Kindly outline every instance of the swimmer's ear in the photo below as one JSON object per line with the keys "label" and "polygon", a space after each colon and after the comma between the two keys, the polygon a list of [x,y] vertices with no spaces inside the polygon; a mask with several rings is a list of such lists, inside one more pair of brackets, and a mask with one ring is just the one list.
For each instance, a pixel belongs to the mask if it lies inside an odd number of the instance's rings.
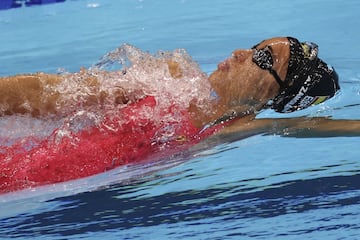
{"label": "swimmer's ear", "polygon": [[169,71],[172,77],[175,78],[181,78],[182,76],[182,70],[179,63],[171,60],[168,60],[167,62]]}

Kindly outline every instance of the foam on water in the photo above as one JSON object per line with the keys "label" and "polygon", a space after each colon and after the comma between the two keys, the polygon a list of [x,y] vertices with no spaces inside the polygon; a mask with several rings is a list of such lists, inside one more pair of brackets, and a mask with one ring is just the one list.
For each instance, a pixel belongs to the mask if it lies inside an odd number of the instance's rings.
{"label": "foam on water", "polygon": [[[207,80],[207,76],[202,72],[197,63],[194,62],[184,49],[177,49],[172,52],[164,51],[160,51],[153,55],[127,44],[125,44],[102,57],[98,63],[89,71],[103,79],[104,88],[114,88],[114,84],[129,89],[135,90],[142,89],[148,95],[154,95],[162,102],[176,101],[187,107],[190,101],[197,98],[200,102],[209,98],[210,86]],[[120,69],[124,76],[115,76],[110,78],[106,75],[98,74],[98,70],[112,70],[116,68]],[[178,63],[180,67],[180,71],[173,77],[169,70],[168,62],[174,62]]]}
{"label": "foam on water", "polygon": [[[0,151],[1,159],[6,159],[0,163],[4,171],[2,175],[1,191],[5,192],[46,183],[59,182],[92,175],[123,164],[146,159],[150,151],[157,152],[165,149],[169,141],[177,141],[179,131],[186,131],[185,135],[191,136],[196,130],[182,126],[184,121],[188,121],[184,115],[190,104],[196,104],[200,107],[206,107],[206,103],[210,96],[210,86],[205,75],[198,66],[184,50],[179,49],[172,52],[159,52],[153,55],[142,51],[130,45],[126,44],[100,58],[99,62],[88,69],[81,69],[79,73],[61,73],[62,81],[58,84],[46,86],[45,90],[47,94],[59,94],[59,98],[56,103],[56,114],[35,118],[30,116],[18,115],[8,116],[0,120],[2,125],[7,127],[1,128],[1,142]],[[117,101],[118,91],[126,97],[125,101]],[[94,104],[90,105],[86,102],[89,97],[94,97]],[[143,145],[151,147],[142,151]],[[96,78],[96,84],[88,83]],[[175,71],[171,70],[171,65],[175,66]],[[106,93],[104,99],[101,93]]]}

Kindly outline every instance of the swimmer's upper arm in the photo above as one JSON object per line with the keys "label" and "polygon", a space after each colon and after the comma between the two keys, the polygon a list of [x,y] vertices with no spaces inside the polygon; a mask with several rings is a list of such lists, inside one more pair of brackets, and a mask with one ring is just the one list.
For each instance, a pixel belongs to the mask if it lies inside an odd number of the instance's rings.
{"label": "swimmer's upper arm", "polygon": [[48,99],[44,99],[44,88],[46,84],[54,85],[61,81],[57,75],[38,74],[30,75],[19,75],[8,77],[4,77],[0,78],[0,115],[24,114],[28,113],[34,116],[37,116],[45,112],[47,113],[55,111],[56,94],[54,95],[48,96]]}
{"label": "swimmer's upper arm", "polygon": [[173,78],[181,78],[183,75],[183,73],[179,63],[175,61],[168,60],[167,62],[168,68],[170,73]]}
{"label": "swimmer's upper arm", "polygon": [[[125,104],[131,100],[126,90],[120,86],[101,89],[100,84],[100,80],[96,77],[88,74],[84,69],[79,72],[81,73],[61,75],[41,73],[3,77],[0,78],[0,116],[6,115],[23,114],[29,114],[34,117],[45,116],[49,114],[67,114],[77,110],[79,106],[85,107],[100,106],[104,104]],[[72,88],[70,84],[75,84],[76,88]]]}

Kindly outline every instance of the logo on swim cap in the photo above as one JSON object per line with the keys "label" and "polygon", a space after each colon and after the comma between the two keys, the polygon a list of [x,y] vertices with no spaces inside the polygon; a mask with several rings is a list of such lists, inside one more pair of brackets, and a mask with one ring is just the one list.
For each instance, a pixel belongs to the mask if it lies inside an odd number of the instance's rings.
{"label": "logo on swim cap", "polygon": [[307,42],[301,43],[295,38],[288,37],[290,44],[290,57],[287,75],[283,87],[278,95],[271,101],[270,105],[275,111],[283,113],[297,111],[322,102],[329,98],[333,97],[340,88],[338,81],[338,75],[332,67],[318,58],[318,47],[315,43]]}
{"label": "logo on swim cap", "polygon": [[310,59],[310,60],[314,60],[318,55],[318,45],[314,43],[310,42],[305,42],[301,43],[301,45],[304,53],[304,57]]}

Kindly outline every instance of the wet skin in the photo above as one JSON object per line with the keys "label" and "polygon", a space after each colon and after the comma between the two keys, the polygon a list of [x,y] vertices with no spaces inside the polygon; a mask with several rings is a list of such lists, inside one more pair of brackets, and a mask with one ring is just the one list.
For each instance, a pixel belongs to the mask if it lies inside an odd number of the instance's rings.
{"label": "wet skin", "polygon": [[[211,74],[209,78],[210,83],[216,93],[219,97],[219,104],[226,109],[242,106],[261,108],[268,100],[274,97],[279,93],[280,87],[272,75],[266,70],[260,69],[252,60],[254,49],[240,49],[234,51],[230,57],[218,65],[218,69]],[[273,69],[277,72],[281,79],[285,79],[288,65],[290,52],[288,38],[274,38],[261,42],[257,47],[257,49],[262,49],[268,46],[271,51],[274,62]]]}
{"label": "wet skin", "polygon": [[[210,100],[206,109],[190,104],[189,110],[192,114],[194,124],[201,127],[231,112],[243,113],[231,126],[223,130],[223,133],[249,131],[258,132],[260,128],[263,131],[270,131],[277,120],[254,120],[255,113],[263,108],[265,104],[279,93],[280,88],[279,84],[270,72],[260,68],[252,59],[255,49],[239,49],[234,51],[230,57],[218,64],[218,68],[210,75],[208,79],[216,98]],[[0,78],[0,107],[0,115],[29,114],[36,118],[49,114],[60,114],[62,106],[54,104],[62,97],[56,92],[47,92],[48,86],[60,84],[64,80],[64,76],[41,73],[4,77]],[[72,75],[83,79],[82,84],[91,90],[88,98],[84,99],[84,105],[92,106],[101,104],[109,98],[116,104],[126,104],[129,98],[125,88],[110,92],[99,91],[99,80],[91,76],[87,75],[85,71],[81,71]],[[290,45],[288,39],[284,37],[280,37],[265,40],[255,46],[257,50],[268,48],[273,59],[273,69],[279,76],[281,80],[285,80],[288,68],[290,53]],[[359,121],[344,122],[325,119],[318,120],[323,124],[318,124],[313,121],[307,127],[303,119],[289,121],[283,120],[279,126],[283,126],[303,129],[304,128],[320,131],[343,131],[351,133],[360,132],[360,126]],[[175,79],[181,77],[181,70],[178,63],[172,61],[167,63],[171,74]],[[68,102],[64,102],[64,107],[72,104]],[[111,73],[104,72],[104,76]]]}

